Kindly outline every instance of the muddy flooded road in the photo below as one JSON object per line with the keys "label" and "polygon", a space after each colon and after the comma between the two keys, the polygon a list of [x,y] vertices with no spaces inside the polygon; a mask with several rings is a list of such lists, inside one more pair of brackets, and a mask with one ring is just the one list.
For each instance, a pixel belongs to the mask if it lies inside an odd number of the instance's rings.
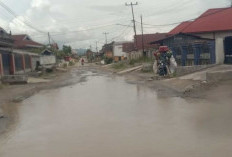
{"label": "muddy flooded road", "polygon": [[232,153],[231,145],[232,147],[232,107],[231,102],[209,99],[185,99],[178,97],[163,97],[155,91],[141,85],[127,83],[124,79],[125,78],[94,73],[89,71],[82,74],[86,79],[79,83],[61,88],[43,91],[31,97],[19,104],[15,105],[16,118],[14,123],[9,127],[8,131],[0,136],[0,157],[107,157],[201,157],[207,157],[230,156]]}

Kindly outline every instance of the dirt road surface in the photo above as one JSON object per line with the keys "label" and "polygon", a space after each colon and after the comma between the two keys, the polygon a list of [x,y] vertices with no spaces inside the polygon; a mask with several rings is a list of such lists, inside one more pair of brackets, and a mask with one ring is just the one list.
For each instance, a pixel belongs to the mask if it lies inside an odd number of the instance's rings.
{"label": "dirt road surface", "polygon": [[[232,90],[232,86],[231,82],[224,82],[214,87],[207,91],[202,91],[205,97],[199,98],[185,98],[177,96],[165,96],[154,88],[149,88],[140,83],[130,82],[126,78],[100,72],[97,70],[87,68],[80,69],[73,69],[70,74],[71,77],[58,86],[61,88],[47,88],[19,103],[7,104],[9,116],[13,117],[10,125],[5,132],[0,135],[0,157],[7,157],[78,157],[143,157],[207,157],[230,156],[232,153],[231,144],[232,146]],[[53,87],[58,87],[57,84]]]}

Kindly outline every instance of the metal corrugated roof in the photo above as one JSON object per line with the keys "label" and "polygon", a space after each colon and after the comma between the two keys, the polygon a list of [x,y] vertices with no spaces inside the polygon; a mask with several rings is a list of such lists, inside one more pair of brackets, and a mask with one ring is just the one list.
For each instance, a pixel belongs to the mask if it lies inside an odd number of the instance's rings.
{"label": "metal corrugated roof", "polygon": [[170,32],[169,31],[170,34],[187,33],[199,33],[208,32],[227,31],[232,31],[232,8],[218,8],[214,9],[210,9],[208,10],[200,16],[200,17],[193,21],[187,22],[182,23],[175,28]]}

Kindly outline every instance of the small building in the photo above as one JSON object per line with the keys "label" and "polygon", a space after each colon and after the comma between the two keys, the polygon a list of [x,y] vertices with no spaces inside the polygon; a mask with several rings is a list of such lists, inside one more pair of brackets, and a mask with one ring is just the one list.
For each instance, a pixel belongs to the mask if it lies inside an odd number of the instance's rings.
{"label": "small building", "polygon": [[157,44],[163,46],[167,46],[173,51],[173,55],[175,58],[179,66],[183,66],[202,65],[215,64],[215,44],[214,40],[208,38],[204,38],[194,35],[190,34],[178,33],[180,34],[171,35],[168,37],[164,39],[157,41],[151,43],[153,44]]}
{"label": "small building", "polygon": [[215,41],[215,62],[216,64],[220,64],[227,63],[232,64],[232,7],[228,8],[222,8],[210,9],[208,10],[197,18],[197,19],[193,21],[189,21],[182,23],[171,31],[170,30],[169,35],[173,35],[181,33],[190,34],[204,38],[211,39]]}
{"label": "small building", "polygon": [[143,54],[143,48],[145,52],[144,52],[147,57],[153,57],[152,51],[153,53],[153,51],[158,49],[159,47],[158,45],[154,44],[151,45],[150,43],[156,41],[166,38],[168,34],[166,33],[156,33],[152,34],[148,34],[140,35],[136,35],[134,38],[134,44],[136,45],[135,47],[140,54]]}
{"label": "small building", "polygon": [[18,50],[13,50],[12,52],[14,60],[14,71],[13,75],[22,74],[23,74],[34,71],[37,69],[40,61],[40,57],[39,54],[32,53],[24,50],[22,50],[16,49]]}
{"label": "small building", "polygon": [[30,38],[31,37],[25,34],[21,34],[19,35],[12,35],[12,39],[13,37],[14,43],[13,48],[16,49],[22,49],[27,50],[34,49],[43,48],[44,46],[44,45],[34,41]]}
{"label": "small building", "polygon": [[123,43],[123,52],[126,52],[127,56],[126,54],[128,60],[138,59],[142,55],[141,52],[137,51],[136,50],[134,42],[129,42],[127,43]]}
{"label": "small building", "polygon": [[126,60],[127,58],[127,52],[123,51],[123,44],[130,43],[132,43],[127,41],[123,41],[121,42],[113,42],[113,58],[115,62],[122,61],[122,60]]}
{"label": "small building", "polygon": [[101,50],[105,57],[109,58],[113,58],[113,42],[111,42],[111,43],[103,45],[102,50]]}
{"label": "small building", "polygon": [[7,33],[4,29],[0,27],[0,76],[7,75],[11,74],[13,71],[13,67],[12,62],[13,60],[11,51],[13,46],[13,40],[11,34]]}
{"label": "small building", "polygon": [[11,34],[7,33],[6,31],[1,28],[0,29],[0,72],[0,76],[11,75],[25,74],[25,73],[33,71],[36,69],[36,62],[40,60],[40,58],[38,54],[32,53],[26,50],[22,49],[14,49],[15,45],[14,40]]}
{"label": "small building", "polygon": [[52,50],[58,51],[59,49],[59,47],[57,43],[54,43],[50,45]]}
{"label": "small building", "polygon": [[89,50],[86,51],[86,56],[89,61],[92,62],[96,56],[96,53],[89,49]]}
{"label": "small building", "polygon": [[47,49],[43,50],[40,54],[40,62],[36,64],[40,64],[39,65],[43,67],[41,68],[48,69],[53,69],[51,68],[55,67],[56,63],[56,57],[54,53],[54,52],[51,51]]}

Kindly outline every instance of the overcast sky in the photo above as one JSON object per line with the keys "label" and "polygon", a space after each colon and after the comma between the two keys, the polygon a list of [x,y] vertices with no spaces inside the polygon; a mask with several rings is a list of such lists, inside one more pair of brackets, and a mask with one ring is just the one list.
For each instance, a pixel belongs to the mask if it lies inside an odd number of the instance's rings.
{"label": "overcast sky", "polygon": [[[53,40],[59,43],[59,45],[64,44],[70,45],[74,48],[88,48],[91,44],[94,48],[97,40],[99,47],[106,41],[102,32],[108,32],[108,41],[116,40],[117,41],[132,40],[133,34],[133,28],[119,25],[117,24],[128,25],[132,25],[132,16],[130,7],[125,7],[125,2],[129,2],[131,1],[119,0],[0,0],[14,12],[17,16],[15,17],[8,12],[0,5],[0,19],[1,27],[8,31],[12,31],[13,34],[25,33],[29,35],[35,40],[44,43],[48,43],[47,32],[50,32]],[[230,6],[231,0],[138,0],[139,5],[135,6],[134,7],[136,21],[140,21],[140,15],[143,15],[145,25],[144,31],[145,33],[168,32],[177,25],[161,26],[151,26],[154,25],[160,25],[174,23],[196,18],[205,11],[210,8],[218,8]],[[138,34],[142,33],[138,22],[137,29]]]}

